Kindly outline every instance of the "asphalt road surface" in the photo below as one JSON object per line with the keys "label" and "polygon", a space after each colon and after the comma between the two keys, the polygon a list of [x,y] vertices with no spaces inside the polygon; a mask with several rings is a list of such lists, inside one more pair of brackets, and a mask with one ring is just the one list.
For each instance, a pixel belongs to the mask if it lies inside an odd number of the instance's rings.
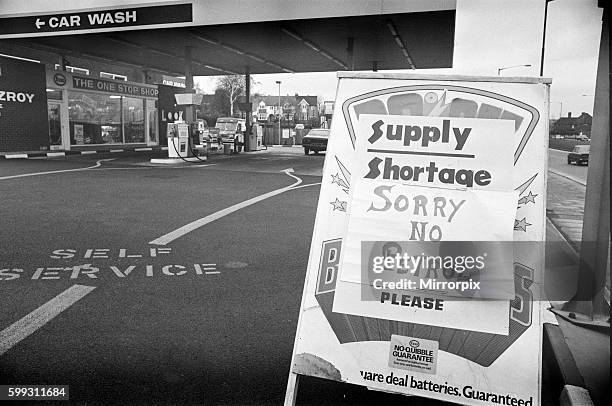
{"label": "asphalt road surface", "polygon": [[[277,148],[256,154],[214,157],[206,163],[160,167],[149,164],[150,154],[115,154],[49,159],[0,161],[0,191],[2,210],[0,221],[0,384],[69,384],[71,404],[204,404],[208,405],[281,404],[284,397],[325,155],[304,155],[300,148]],[[441,404],[429,400],[370,391],[365,388],[305,377],[300,379],[298,405],[401,403],[411,405]]]}
{"label": "asphalt road surface", "polygon": [[553,149],[549,149],[549,169],[554,171],[559,174],[568,176],[584,183],[586,183],[588,169],[588,165],[567,164],[567,156],[569,152]]}
{"label": "asphalt road surface", "polygon": [[[279,148],[254,155],[219,156],[205,163],[163,167],[149,165],[150,155],[112,154],[52,159],[0,161],[0,193],[2,204],[0,235],[0,384],[69,384],[71,404],[280,404],[284,398],[320,184],[324,155],[304,156],[300,148]],[[398,396],[373,393],[364,388],[305,378],[300,383],[298,404],[371,404]],[[414,404],[426,404],[423,398]]]}

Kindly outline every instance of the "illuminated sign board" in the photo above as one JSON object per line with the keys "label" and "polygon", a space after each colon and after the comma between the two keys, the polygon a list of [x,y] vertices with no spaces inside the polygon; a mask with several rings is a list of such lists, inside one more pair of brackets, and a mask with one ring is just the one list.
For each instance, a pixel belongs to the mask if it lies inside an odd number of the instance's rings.
{"label": "illuminated sign board", "polygon": [[0,35],[42,33],[104,29],[121,27],[144,26],[164,24],[191,23],[193,19],[191,3],[172,5],[122,8],[71,13],[63,13],[27,16],[0,18]]}
{"label": "illuminated sign board", "polygon": [[41,64],[17,59],[0,57],[0,151],[20,151],[43,150],[49,147],[47,104],[47,97],[45,85],[45,67]]}
{"label": "illuminated sign board", "polygon": [[73,76],[73,88],[77,89],[99,91],[117,94],[144,97],[151,97],[153,98],[158,96],[158,91],[157,86],[148,85],[125,82],[113,81],[89,77]]}

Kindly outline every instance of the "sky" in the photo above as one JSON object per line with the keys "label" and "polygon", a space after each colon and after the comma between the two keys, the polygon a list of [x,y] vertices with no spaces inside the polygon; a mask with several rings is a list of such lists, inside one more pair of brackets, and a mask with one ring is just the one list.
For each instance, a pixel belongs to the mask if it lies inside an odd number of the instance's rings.
{"label": "sky", "polygon": [[[502,2],[487,0],[457,0],[457,17],[453,69],[422,69],[398,71],[393,72],[422,73],[496,75],[499,67],[528,64],[532,67],[520,67],[503,70],[502,76],[539,76],[543,17],[543,0],[506,0]],[[595,89],[595,82],[601,30],[601,9],[597,8],[597,0],[553,0],[548,6],[544,68],[544,76],[552,78],[550,101],[551,118],[558,118],[562,112],[565,117],[570,111],[574,117],[584,111],[592,115]],[[279,88],[275,81],[281,80],[280,94],[285,95],[299,94],[319,96],[319,101],[334,100],[337,83],[336,74],[332,72],[319,73],[308,73],[253,75],[256,82],[251,91],[266,95],[278,95]],[[206,93],[214,93],[217,77],[199,77],[195,80]],[[505,5],[500,13],[500,4]]]}

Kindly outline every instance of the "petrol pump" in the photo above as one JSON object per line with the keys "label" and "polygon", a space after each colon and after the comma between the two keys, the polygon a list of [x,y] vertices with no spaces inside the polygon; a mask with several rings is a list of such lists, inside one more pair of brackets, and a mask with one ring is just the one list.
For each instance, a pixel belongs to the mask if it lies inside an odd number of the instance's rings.
{"label": "petrol pump", "polygon": [[[190,122],[184,119],[181,113],[179,119],[173,123],[167,123],[168,159],[156,159],[151,161],[157,163],[174,163],[177,159],[191,161],[204,160],[194,155],[199,155],[195,149],[196,144],[202,145],[202,140],[205,128],[203,124],[197,120]],[[183,94],[175,94],[175,99],[177,104],[183,106],[194,106],[201,105],[202,95],[193,93],[185,93]]]}
{"label": "petrol pump", "polygon": [[190,125],[185,122],[177,122],[167,124],[168,155],[169,158],[178,158],[182,157],[185,158],[193,156],[189,143],[190,143]]}

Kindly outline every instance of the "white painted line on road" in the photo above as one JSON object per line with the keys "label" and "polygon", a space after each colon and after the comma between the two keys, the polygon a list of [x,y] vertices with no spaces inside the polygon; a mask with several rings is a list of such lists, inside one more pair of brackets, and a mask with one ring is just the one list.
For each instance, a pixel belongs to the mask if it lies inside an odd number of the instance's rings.
{"label": "white painted line on road", "polygon": [[219,271],[209,271],[205,272],[206,275],[221,274],[221,272]]}
{"label": "white painted line on road", "polygon": [[555,148],[550,148],[549,146],[549,149],[554,151],[561,152],[562,152],[567,154],[572,151],[563,150]]}
{"label": "white painted line on road", "polygon": [[280,194],[290,190],[302,183],[302,179],[291,174],[294,170],[291,168],[281,171],[296,180],[295,184],[278,189],[272,191],[252,198],[223,209],[205,217],[194,221],[179,228],[171,232],[149,242],[149,244],[162,245],[166,245],[175,240],[205,225],[228,215],[244,208]]}
{"label": "white painted line on road", "polygon": [[[156,168],[160,168],[157,166],[144,166],[140,167],[102,167],[91,170],[99,171],[112,170],[148,170]],[[163,169],[177,169],[198,168],[212,166],[217,164],[207,164],[203,165],[197,165],[183,166],[179,166],[163,167]]]}
{"label": "white painted line on road", "polygon": [[112,149],[108,152],[113,153],[124,152],[124,150],[122,149]]}
{"label": "white painted line on road", "polygon": [[549,167],[548,170],[548,171],[560,176],[564,177],[577,183],[582,184],[580,185],[586,186],[586,181],[583,180],[567,174],[553,169]]}
{"label": "white painted line on road", "polygon": [[297,189],[304,188],[316,185],[321,185],[321,182],[317,182],[319,183],[312,183],[298,186],[291,188],[293,189]]}
{"label": "white painted line on road", "polygon": [[152,151],[152,148],[151,147],[148,147],[144,148],[135,148],[134,151]]}
{"label": "white painted line on road", "polygon": [[50,152],[45,155],[48,157],[65,156],[65,152]]}
{"label": "white painted line on road", "polygon": [[81,151],[81,155],[95,154],[99,152],[97,151]]}
{"label": "white painted line on road", "polygon": [[18,343],[33,333],[89,293],[95,289],[95,287],[80,285],[74,285],[58,295],[49,301],[0,332],[0,356],[9,350]]}
{"label": "white painted line on road", "polygon": [[204,272],[207,276],[210,272],[211,271],[215,271],[216,269],[216,264],[194,264],[194,268],[197,275],[202,275],[204,270],[209,272]]}
{"label": "white painted line on road", "polygon": [[[293,185],[295,185],[296,186],[302,183],[302,179],[294,175],[293,176],[294,169],[292,168],[290,168],[282,171],[292,178],[296,179],[297,183]],[[295,186],[290,186],[293,187]]]}
{"label": "white painted line on road", "polygon": [[115,159],[114,157],[109,159],[103,159],[96,161],[96,165],[82,168],[69,169],[63,170],[52,171],[42,172],[30,173],[0,177],[0,180],[5,180],[26,177],[37,176],[42,175],[62,173],[71,172],[82,171],[97,168],[101,166],[103,161],[110,161]]}
{"label": "white painted line on road", "polygon": [[164,169],[177,169],[182,168],[180,169],[194,168],[198,168],[212,166],[218,165],[214,163],[212,164],[197,164],[186,166],[180,166],[168,167],[164,167]]}
{"label": "white painted line on road", "polygon": [[28,158],[28,155],[26,154],[6,154],[5,157],[5,159],[17,159]]}
{"label": "white painted line on road", "polygon": [[116,170],[136,170],[149,169],[151,168],[143,167],[114,167],[110,168],[101,168],[91,169],[95,171]]}

